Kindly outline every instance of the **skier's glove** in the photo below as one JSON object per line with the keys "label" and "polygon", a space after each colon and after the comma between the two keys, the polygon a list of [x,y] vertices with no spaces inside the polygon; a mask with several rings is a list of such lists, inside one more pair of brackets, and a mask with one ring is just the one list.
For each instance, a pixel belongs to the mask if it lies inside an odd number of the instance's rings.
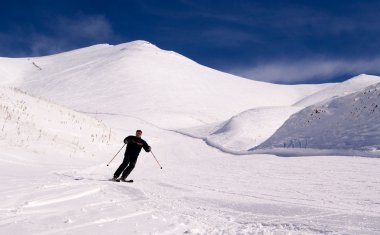
{"label": "skier's glove", "polygon": [[149,145],[148,152],[152,151],[151,150],[151,147]]}

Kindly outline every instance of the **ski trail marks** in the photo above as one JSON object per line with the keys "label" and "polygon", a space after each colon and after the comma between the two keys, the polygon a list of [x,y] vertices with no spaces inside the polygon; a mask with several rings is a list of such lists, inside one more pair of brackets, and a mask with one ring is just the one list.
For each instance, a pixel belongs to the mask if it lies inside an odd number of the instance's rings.
{"label": "ski trail marks", "polygon": [[96,187],[96,188],[71,194],[61,197],[54,197],[49,198],[49,196],[46,198],[39,199],[32,201],[26,202],[25,206],[23,207],[27,208],[30,208],[35,207],[48,205],[57,203],[64,202],[70,200],[76,199],[90,195],[96,193],[100,191],[100,187]]}

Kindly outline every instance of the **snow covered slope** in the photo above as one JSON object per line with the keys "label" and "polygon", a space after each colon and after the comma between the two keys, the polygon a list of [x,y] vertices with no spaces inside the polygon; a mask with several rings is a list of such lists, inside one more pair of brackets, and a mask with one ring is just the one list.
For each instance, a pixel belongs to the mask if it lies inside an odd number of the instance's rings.
{"label": "snow covered slope", "polygon": [[289,117],[289,116],[303,108],[297,107],[287,106],[285,107],[265,107],[248,110],[237,115],[225,122],[215,124],[201,126],[193,128],[179,130],[179,132],[194,137],[203,139],[210,145],[227,152],[237,153],[241,153],[245,152],[249,149],[262,143],[270,137]]}
{"label": "snow covered slope", "polygon": [[288,119],[291,115],[299,111],[309,105],[314,104],[336,97],[341,97],[358,91],[370,85],[380,82],[380,76],[361,75],[337,84],[326,84],[325,88],[303,99],[292,106],[276,107],[262,107],[248,110],[236,115],[227,121],[204,125],[196,127],[183,129],[179,130],[179,132],[198,138],[204,139],[207,143],[224,151],[232,153],[245,153],[250,149],[256,147],[265,141],[275,133]]}
{"label": "snow covered slope", "polygon": [[112,141],[116,140],[120,141],[120,136],[118,136],[109,128],[101,122],[85,115],[51,103],[39,98],[33,97],[25,93],[15,89],[0,87],[0,118],[1,122],[0,131],[0,145],[2,148],[9,147],[21,148],[27,151],[47,154],[47,150],[51,154],[57,152],[64,152],[69,156],[93,156],[109,147]]}
{"label": "snow covered slope", "polygon": [[379,166],[380,162],[374,158],[340,157],[336,156],[316,157],[282,158],[271,155],[250,155],[237,157],[210,147],[199,140],[170,131],[163,130],[141,120],[123,116],[100,114],[97,116],[116,127],[122,126],[139,127],[144,130],[143,138],[151,145],[155,154],[164,168],[160,169],[150,153],[142,152],[135,169],[130,176],[135,182],[131,184],[108,181],[122,160],[121,154],[107,167],[108,162],[118,149],[111,146],[103,157],[69,157],[62,149],[51,147],[55,154],[33,153],[21,148],[0,148],[0,179],[2,183],[0,187],[0,234],[174,234],[267,234],[318,235],[322,234],[377,235],[380,230]]}
{"label": "snow covered slope", "polygon": [[289,119],[275,134],[264,143],[258,147],[258,149],[279,148],[284,148],[288,147],[335,150],[353,150],[366,151],[375,155],[380,155],[380,82],[359,92],[341,97],[337,98],[333,98],[328,101],[324,102],[308,107],[293,115]]}
{"label": "snow covered slope", "polygon": [[[35,64],[17,87],[34,95],[45,97],[56,103],[81,111],[121,114],[140,118],[165,128],[175,129],[189,127],[226,120],[243,111],[257,107],[266,106],[282,106],[290,105],[326,86],[310,85],[290,86],[271,84],[245,79],[211,69],[198,64],[191,60],[176,53],[162,50],[147,42],[139,41],[113,46],[109,45],[98,45],[51,56],[30,59]],[[0,68],[5,67],[0,62]],[[19,59],[14,63],[20,63]]]}

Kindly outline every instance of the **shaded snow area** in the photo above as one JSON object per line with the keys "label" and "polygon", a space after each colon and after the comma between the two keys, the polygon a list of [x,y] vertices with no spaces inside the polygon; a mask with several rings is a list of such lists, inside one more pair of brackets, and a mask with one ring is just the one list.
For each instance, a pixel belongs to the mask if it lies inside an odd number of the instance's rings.
{"label": "shaded snow area", "polygon": [[[337,84],[303,85],[292,86],[271,84],[244,79],[208,68],[174,52],[162,50],[147,42],[137,41],[114,46],[104,44],[44,57],[11,59],[0,57],[0,234],[239,234],[284,235],[334,234],[371,235],[380,234],[380,189],[379,126],[380,77],[362,75]],[[152,154],[142,151],[135,168],[129,177],[134,183],[114,182],[109,180],[123,159],[124,148],[107,167],[107,165],[123,145],[123,138],[134,133],[137,128],[143,130],[142,138],[147,141],[164,169],[160,169]]]}
{"label": "shaded snow area", "polygon": [[354,150],[361,151],[363,155],[380,156],[380,83],[353,94],[338,98],[333,98],[328,101],[308,107],[293,115],[274,135],[256,149],[281,148],[296,148],[328,150],[349,151]]}

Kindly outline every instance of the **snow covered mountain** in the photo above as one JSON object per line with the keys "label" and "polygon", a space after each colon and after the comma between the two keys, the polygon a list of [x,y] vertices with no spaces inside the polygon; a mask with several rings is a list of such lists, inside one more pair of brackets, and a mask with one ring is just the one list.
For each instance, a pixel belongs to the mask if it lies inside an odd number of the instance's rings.
{"label": "snow covered mountain", "polygon": [[[363,158],[331,156],[338,151],[324,152],[326,156],[312,157],[282,158],[269,154],[296,156],[300,153],[289,154],[289,147],[303,141],[286,143],[287,148],[277,148],[288,136],[278,134],[284,131],[292,140],[312,136],[303,155],[317,154],[314,148],[331,148],[334,143],[341,148],[353,148],[357,152],[345,152],[349,155],[359,155],[370,152],[376,155],[378,147],[378,107],[379,77],[363,75],[339,84],[304,85],[292,86],[271,84],[244,79],[205,67],[176,53],[162,50],[147,42],[138,41],[114,46],[103,44],[50,56],[18,59],[0,58],[0,198],[0,234],[298,234],[376,234],[380,231],[379,164],[378,158]],[[159,168],[151,153],[142,152],[130,177],[136,181],[132,184],[117,183],[108,181],[122,160],[122,152],[116,155],[125,136],[133,134],[135,129],[142,129],[144,138],[151,146],[164,169]],[[268,147],[252,151],[247,150],[259,145]],[[305,127],[294,125],[308,122],[312,123]],[[114,160],[108,168],[106,164],[115,156]],[[334,141],[330,144],[323,143],[325,139]],[[327,128],[335,128],[332,134]]]}
{"label": "snow covered mountain", "polygon": [[310,106],[291,116],[281,128],[270,138],[256,149],[281,148],[297,148],[327,150],[339,150],[349,154],[349,150],[355,150],[369,152],[368,154],[379,155],[380,149],[380,83],[370,86],[358,92],[338,98],[332,98],[327,101]]}
{"label": "snow covered mountain", "polygon": [[19,59],[1,58],[0,65],[1,84],[16,87],[31,94],[78,111],[93,115],[115,115],[139,119],[162,128],[174,130],[184,134],[203,139],[209,144],[222,150],[237,153],[242,153],[263,143],[279,129],[291,115],[308,106],[336,97],[348,95],[380,81],[380,76],[361,75],[338,84],[304,85],[278,85],[244,79],[208,68],[174,52],[162,50],[144,40],[114,46],[106,44],[98,45],[50,56]]}
{"label": "snow covered mountain", "polygon": [[[116,46],[106,45],[98,45],[51,56],[25,59],[8,59],[5,65],[0,63],[0,71],[11,75],[7,82],[13,78],[15,86],[34,95],[44,97],[54,102],[79,111],[120,114],[141,118],[164,128],[173,129],[189,127],[226,120],[236,114],[252,108],[264,106],[279,106],[290,105],[309,95],[322,89],[326,85],[308,85],[290,86],[271,84],[244,79],[208,68],[174,52],[162,50],[147,42],[141,41],[137,41]],[[9,68],[6,68],[9,63],[15,64]],[[16,68],[23,68],[21,72]]]}

